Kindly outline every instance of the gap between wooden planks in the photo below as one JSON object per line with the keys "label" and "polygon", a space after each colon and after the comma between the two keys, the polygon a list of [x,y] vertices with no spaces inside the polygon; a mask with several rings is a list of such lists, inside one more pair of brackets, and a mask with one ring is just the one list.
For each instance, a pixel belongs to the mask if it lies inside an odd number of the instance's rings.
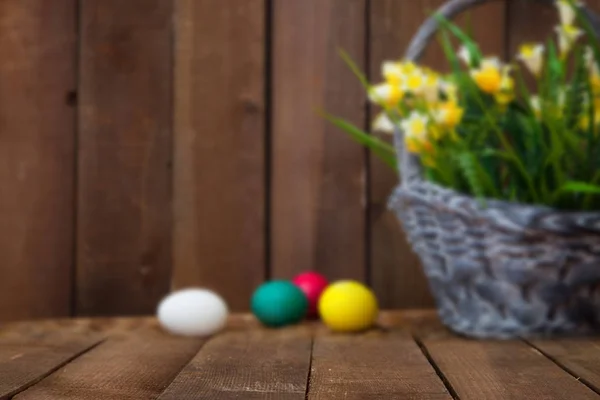
{"label": "gap between wooden planks", "polygon": [[13,323],[0,328],[0,399],[15,395],[15,399],[214,399],[435,399],[597,399],[600,385],[600,340],[591,338],[548,341],[491,341],[469,340],[448,332],[431,311],[382,312],[377,328],[363,334],[331,334],[318,321],[276,330],[263,328],[249,315],[235,315],[224,332],[208,340],[179,338],[165,334],[153,318],[87,319]]}

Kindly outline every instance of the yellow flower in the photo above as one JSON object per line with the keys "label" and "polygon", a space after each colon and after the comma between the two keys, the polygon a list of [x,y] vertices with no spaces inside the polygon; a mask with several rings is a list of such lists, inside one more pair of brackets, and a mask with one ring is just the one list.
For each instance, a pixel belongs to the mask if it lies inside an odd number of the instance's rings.
{"label": "yellow flower", "polygon": [[495,95],[495,99],[497,103],[503,106],[504,106],[510,103],[514,98],[514,94],[511,92],[504,93],[500,92]]}
{"label": "yellow flower", "polygon": [[372,130],[376,132],[393,133],[395,128],[395,124],[393,122],[385,112],[380,112],[376,117],[373,122],[372,126]]}
{"label": "yellow flower", "polygon": [[590,83],[592,94],[596,97],[600,96],[600,74],[591,73],[590,78]]}
{"label": "yellow flower", "polygon": [[402,82],[404,76],[404,72],[401,63],[394,62],[388,61],[382,62],[382,74],[384,78],[388,84],[396,86],[400,86]]}
{"label": "yellow flower", "polygon": [[582,5],[580,1],[574,2],[571,0],[557,0],[555,4],[558,10],[561,23],[561,25],[572,25],[575,21],[576,16],[575,7],[578,7]]}
{"label": "yellow flower", "polygon": [[431,104],[436,104],[439,100],[440,80],[439,75],[432,71],[426,71],[426,75],[425,82],[422,89],[422,94],[425,101]]}
{"label": "yellow flower", "polygon": [[517,58],[523,62],[533,75],[538,76],[542,70],[543,62],[543,56],[545,49],[543,44],[528,43],[521,46],[519,53]]}
{"label": "yellow flower", "polygon": [[[590,122],[589,117],[588,115],[582,115],[579,119],[578,123],[578,127],[584,131],[589,129]],[[595,120],[596,124],[594,125],[598,125],[598,122],[596,121]]]}
{"label": "yellow flower", "polygon": [[443,135],[446,131],[444,128],[439,125],[431,123],[429,125],[428,132],[428,136],[432,138],[433,140],[437,140],[441,139]]}
{"label": "yellow flower", "polygon": [[582,30],[572,25],[560,25],[554,28],[558,35],[559,43],[559,47],[560,51],[563,56],[570,51],[573,45],[583,34]]}
{"label": "yellow flower", "polygon": [[[580,129],[587,130],[590,124],[589,111],[589,99],[583,109],[585,110],[579,118],[578,124]],[[594,116],[594,124],[597,128],[600,124],[600,98],[595,98],[593,104],[593,108],[592,112]]]}
{"label": "yellow flower", "polygon": [[417,69],[407,75],[403,83],[402,89],[406,92],[417,94],[421,94],[425,86],[427,80],[427,76],[419,69]]}
{"label": "yellow flower", "polygon": [[500,61],[496,57],[492,58],[483,59],[479,68],[471,70],[470,74],[479,88],[484,92],[491,94],[495,94],[500,90],[503,76],[502,75]]}
{"label": "yellow flower", "polygon": [[412,111],[408,117],[402,121],[400,125],[404,134],[405,143],[409,152],[417,153],[424,149],[430,148],[431,144],[428,137],[428,127],[429,121],[428,117],[416,111]]}
{"label": "yellow flower", "polygon": [[458,105],[455,101],[446,101],[441,103],[434,112],[434,118],[437,123],[444,128],[451,129],[455,128],[459,124],[462,119],[464,113],[464,109]]}
{"label": "yellow flower", "polygon": [[419,70],[419,68],[414,62],[410,61],[405,61],[400,64],[403,72],[405,74],[410,74],[418,70]]}
{"label": "yellow flower", "polygon": [[397,106],[400,100],[402,99],[404,94],[400,87],[396,85],[391,85],[387,83],[383,83],[376,85],[372,86],[369,91],[369,99],[373,102],[379,104],[385,108],[389,108]]}
{"label": "yellow flower", "polygon": [[[590,76],[590,83],[593,100],[592,102],[593,112],[595,116],[595,126],[600,125],[600,74],[596,72],[592,72]],[[590,106],[590,101],[588,96],[585,96],[583,103],[583,109],[586,110],[580,118],[579,124],[580,128],[584,129],[588,129],[589,125],[589,119],[588,110]]]}
{"label": "yellow flower", "polygon": [[501,82],[500,89],[495,95],[496,102],[503,106],[511,102],[514,98],[514,81],[509,75],[509,68],[505,67],[503,70]]}

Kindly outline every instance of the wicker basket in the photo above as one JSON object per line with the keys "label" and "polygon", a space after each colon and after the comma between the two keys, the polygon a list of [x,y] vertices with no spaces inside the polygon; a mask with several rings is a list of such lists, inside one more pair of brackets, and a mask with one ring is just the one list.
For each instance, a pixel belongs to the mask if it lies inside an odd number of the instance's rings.
{"label": "wicker basket", "polygon": [[[535,336],[587,334],[600,331],[600,213],[559,212],[554,209],[500,201],[488,200],[484,208],[472,197],[443,188],[422,179],[419,159],[404,150],[402,132],[397,131],[394,137],[401,166],[400,170],[402,181],[391,196],[389,204],[396,214],[414,250],[421,259],[442,322],[456,332],[476,338],[508,338],[518,336]],[[417,33],[406,55],[406,59],[417,60],[437,27],[435,19],[428,19]],[[449,19],[466,8],[491,0],[452,0],[439,9]],[[597,26],[598,18],[587,10],[588,18]]]}

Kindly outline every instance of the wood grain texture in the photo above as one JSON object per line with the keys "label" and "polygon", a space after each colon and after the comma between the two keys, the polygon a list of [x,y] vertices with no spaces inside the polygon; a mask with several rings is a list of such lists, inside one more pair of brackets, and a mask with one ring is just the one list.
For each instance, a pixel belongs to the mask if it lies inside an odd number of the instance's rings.
{"label": "wood grain texture", "polygon": [[259,330],[248,332],[230,332],[221,334],[207,343],[161,396],[159,400],[201,399],[205,400],[216,399],[223,400],[244,398],[242,399],[304,400],[311,355],[311,339],[309,330],[304,327],[293,327],[279,330]]}
{"label": "wood grain texture", "polygon": [[560,340],[534,340],[529,343],[536,348],[563,368],[573,375],[576,379],[580,380],[600,393],[600,341],[596,339],[562,339]]}
{"label": "wood grain texture", "polygon": [[0,2],[0,117],[0,273],[0,320],[62,316],[70,314],[73,239],[75,110],[67,101],[68,96],[76,87],[75,59],[76,53],[76,0],[57,0],[50,4],[45,0],[7,0]]}
{"label": "wood grain texture", "polygon": [[599,399],[598,395],[545,357],[538,351],[519,341],[472,341],[452,336],[444,338],[430,338],[423,341],[430,356],[461,400],[500,400],[508,399],[521,400],[538,399],[567,400],[576,399],[580,400]]}
{"label": "wood grain texture", "polygon": [[[407,242],[400,225],[393,212],[387,209],[387,202],[392,190],[399,182],[398,174],[370,153],[370,192],[369,215],[371,282],[383,307],[388,308],[417,308],[433,306],[433,301],[420,262]],[[412,37],[428,15],[443,3],[443,0],[398,1],[394,0],[370,0],[370,22],[371,32],[369,40],[370,66],[370,80],[375,83],[382,81],[381,66],[383,61],[401,59]],[[504,54],[504,19],[506,6],[503,1],[479,7],[456,19],[462,27],[471,25],[476,39],[486,54]],[[433,41],[420,62],[439,70],[448,71],[447,63],[439,44]],[[372,108],[371,119],[378,113],[378,109]]]}
{"label": "wood grain texture", "polygon": [[174,337],[163,332],[157,326],[153,329],[142,329],[134,331],[115,333],[106,341],[19,395],[15,399],[49,400],[86,399],[147,399],[156,398],[169,384],[177,374],[196,353],[202,345],[202,339]]}
{"label": "wood grain texture", "polygon": [[360,84],[339,56],[338,49],[346,51],[361,68],[365,68],[365,0],[306,0],[302,1],[273,1],[273,42],[272,176],[271,251],[273,277],[290,278],[298,272],[313,269],[322,272],[330,279],[352,278],[362,280],[366,278],[365,251],[365,227],[366,187],[365,150],[328,122],[316,112],[322,110],[344,118],[361,127],[365,124],[365,95]]}
{"label": "wood grain texture", "polygon": [[[25,344],[29,343],[44,344],[53,344],[58,340],[65,341],[69,337],[76,339],[80,337],[93,337],[98,335],[105,337],[116,335],[120,336],[127,333],[131,334],[147,331],[155,331],[161,327],[156,317],[95,317],[91,318],[66,318],[39,320],[14,321],[0,325],[0,344]],[[234,314],[229,316],[225,329],[229,331],[243,331],[263,327],[252,314]]]}
{"label": "wood grain texture", "polygon": [[309,393],[308,399],[322,399],[326,400],[345,399],[423,399],[448,400],[452,398],[416,344],[409,335],[397,332],[391,333],[372,332],[361,335],[334,335],[318,336],[314,344]]}
{"label": "wood grain texture", "polygon": [[16,321],[0,325],[0,344],[21,344],[34,343],[38,345],[46,344],[50,345],[59,341],[65,341],[82,337],[107,337],[115,334],[119,335],[128,332],[134,332],[146,330],[155,330],[159,325],[155,317],[111,317],[102,318],[95,317],[91,318],[68,318],[37,320]]}
{"label": "wood grain texture", "polygon": [[59,339],[51,344],[40,345],[34,342],[18,344],[12,344],[0,343],[0,400],[8,399],[12,396],[38,382],[68,362],[97,344],[97,340],[79,338],[79,340],[73,339],[66,341]]}
{"label": "wood grain texture", "polygon": [[153,313],[159,299],[168,291],[171,265],[171,202],[170,197],[171,129],[171,0],[91,0],[81,2],[81,50],[80,73],[78,228],[77,267],[77,314],[82,315],[127,315]]}
{"label": "wood grain texture", "polygon": [[224,6],[221,0],[177,0],[176,4],[175,99],[175,151],[174,204],[175,219],[174,286],[179,287],[199,285],[217,290],[235,311],[249,309],[249,299],[253,290],[265,278],[265,115],[264,102],[265,0],[235,0]]}

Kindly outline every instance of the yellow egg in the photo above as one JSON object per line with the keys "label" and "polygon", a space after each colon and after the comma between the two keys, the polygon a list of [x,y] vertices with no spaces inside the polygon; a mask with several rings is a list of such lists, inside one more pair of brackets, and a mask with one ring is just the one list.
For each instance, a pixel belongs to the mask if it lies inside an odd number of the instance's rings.
{"label": "yellow egg", "polygon": [[344,332],[361,331],[370,328],[374,323],[378,314],[378,305],[376,297],[370,289],[357,281],[347,280],[331,283],[321,295],[318,306],[321,319],[331,330],[335,331]]}

